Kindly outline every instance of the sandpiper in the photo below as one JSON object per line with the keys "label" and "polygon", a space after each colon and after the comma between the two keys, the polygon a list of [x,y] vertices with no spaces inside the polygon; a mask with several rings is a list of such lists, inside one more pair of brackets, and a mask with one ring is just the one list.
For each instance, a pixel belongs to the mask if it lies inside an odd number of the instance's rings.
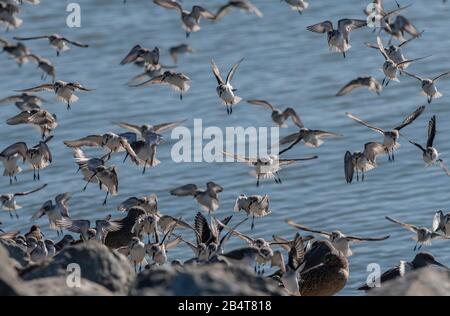
{"label": "sandpiper", "polygon": [[133,161],[137,164],[139,164],[138,159],[134,151],[131,147],[127,139],[116,134],[111,132],[103,134],[90,135],[76,140],[68,141],[64,141],[65,145],[72,148],[80,148],[85,146],[90,147],[106,147],[109,151],[107,157],[110,158],[112,154],[117,152],[126,151]]}
{"label": "sandpiper", "polygon": [[58,56],[61,54],[59,53],[69,50],[70,48],[69,44],[79,47],[83,48],[87,48],[89,46],[88,45],[75,41],[70,40],[58,34],[54,34],[50,35],[47,35],[31,37],[14,37],[15,40],[30,40],[43,39],[47,39],[51,47],[55,48]]}
{"label": "sandpiper", "polygon": [[445,236],[449,236],[450,234],[450,222],[449,224],[450,218],[450,213],[444,214],[442,210],[439,210],[439,211],[435,213],[435,215],[433,219],[433,223],[432,228],[433,232],[436,232],[441,231]]}
{"label": "sandpiper", "polygon": [[344,167],[345,175],[347,183],[353,182],[354,172],[356,172],[357,177],[357,181],[359,181],[359,173],[363,174],[362,175],[362,182],[365,178],[365,173],[377,167],[376,157],[381,154],[386,153],[386,148],[383,144],[376,142],[369,142],[364,145],[364,152],[358,152],[352,153],[349,151],[347,151],[344,158]]}
{"label": "sandpiper", "polygon": [[425,106],[421,106],[411,113],[397,126],[391,130],[384,130],[368,123],[351,114],[352,113],[346,113],[347,116],[358,123],[369,128],[374,131],[380,133],[384,136],[384,140],[383,144],[386,148],[389,159],[390,160],[394,161],[395,159],[394,151],[401,145],[397,142],[400,135],[400,130],[414,122],[425,110]]}
{"label": "sandpiper", "polygon": [[106,206],[108,196],[110,195],[114,196],[117,195],[119,187],[118,179],[117,170],[116,166],[107,167],[103,165],[99,165],[95,170],[93,174],[84,187],[82,191],[85,191],[92,178],[96,177],[99,182],[101,190],[106,191],[106,195],[102,206]]}
{"label": "sandpiper", "polygon": [[422,157],[426,167],[433,166],[437,161],[440,165],[440,166],[449,177],[450,173],[444,162],[439,156],[440,155],[436,148],[433,145],[434,140],[436,135],[436,118],[434,115],[430,120],[428,126],[428,137],[426,147],[422,147],[419,143],[409,140],[409,142],[419,148],[422,152]]}
{"label": "sandpiper", "polygon": [[181,45],[174,46],[169,49],[169,52],[172,59],[175,64],[178,62],[178,55],[182,54],[191,53],[195,53],[195,49],[193,48],[188,44],[179,44]]}
{"label": "sandpiper", "polygon": [[[384,52],[386,53],[390,60],[391,60],[396,64],[398,69],[402,70],[406,69],[409,65],[409,63],[402,63],[407,60],[403,54],[402,50],[402,46],[403,47],[418,37],[414,37],[405,41],[398,45],[391,44],[388,48],[384,48]],[[379,46],[368,43],[365,44],[369,47],[372,48],[379,50]]]}
{"label": "sandpiper", "polygon": [[188,76],[183,73],[178,73],[171,71],[167,70],[161,75],[154,77],[151,79],[141,83],[133,85],[128,85],[131,87],[150,86],[156,84],[167,84],[174,90],[180,93],[180,100],[184,99],[183,98],[183,93],[186,93],[190,88],[190,84],[191,80]]}
{"label": "sandpiper", "polygon": [[271,117],[274,122],[280,127],[285,128],[289,126],[285,122],[291,117],[292,122],[300,128],[304,126],[300,118],[296,112],[293,108],[289,107],[282,111],[271,104],[264,100],[260,100],[252,99],[246,101],[249,103],[255,105],[262,106],[272,111]]}
{"label": "sandpiper", "polygon": [[234,212],[238,212],[241,210],[245,211],[248,217],[251,215],[252,219],[251,229],[253,230],[255,217],[264,217],[268,215],[272,212],[269,208],[269,197],[267,194],[263,196],[257,195],[246,196],[245,194],[241,194],[236,200],[234,207]]}
{"label": "sandpiper", "polygon": [[[414,259],[410,263],[401,259],[400,264],[386,271],[381,275],[380,280],[380,284],[394,279],[400,277],[404,277],[408,272],[412,271],[426,267],[432,267],[434,266],[448,270],[446,266],[437,261],[433,255],[429,253],[424,253],[422,252],[415,255]],[[370,284],[366,283],[358,288],[358,290],[363,290],[367,291],[373,289],[376,283]]]}
{"label": "sandpiper", "polygon": [[49,148],[47,143],[54,137],[50,136],[33,147],[29,149],[25,142],[19,142],[12,145],[5,149],[4,154],[7,157],[13,156],[16,154],[20,155],[23,159],[25,161],[29,163],[33,169],[34,173],[33,180],[40,180],[40,170],[46,168],[52,161],[52,155]]}
{"label": "sandpiper", "polygon": [[412,239],[417,241],[413,250],[420,250],[423,245],[431,245],[432,239],[449,239],[449,238],[439,233],[431,231],[429,228],[416,226],[411,224],[407,224],[393,218],[386,216],[385,218],[390,221],[416,234]]}
{"label": "sandpiper", "polygon": [[33,190],[25,192],[12,193],[4,194],[0,195],[0,201],[3,210],[8,211],[11,218],[13,217],[12,212],[14,212],[17,219],[19,218],[19,216],[17,212],[17,210],[22,208],[22,206],[18,205],[16,201],[16,197],[21,196],[25,196],[39,191],[43,189],[48,185],[46,184],[43,185]]}
{"label": "sandpiper", "polygon": [[9,54],[16,62],[19,66],[19,67],[28,62],[28,57],[26,56],[30,54],[30,53],[28,49],[22,42],[12,43],[6,40],[7,39],[0,38],[0,45],[4,48],[1,50]]}
{"label": "sandpiper", "polygon": [[148,214],[158,214],[158,199],[156,194],[151,194],[151,195],[140,197],[131,197],[124,201],[118,205],[117,209],[122,212],[127,211],[131,208],[135,207],[139,207],[143,208],[146,212]]}
{"label": "sandpiper", "polygon": [[60,80],[56,81],[48,84],[44,84],[34,87],[22,90],[18,90],[18,92],[33,92],[48,91],[52,91],[57,95],[57,99],[67,104],[67,109],[71,109],[71,104],[75,102],[79,99],[73,92],[80,91],[88,92],[95,91],[92,89],[88,89],[84,87],[78,83],[67,82]]}
{"label": "sandpiper", "polygon": [[200,30],[200,18],[203,18],[213,20],[215,19],[216,15],[212,13],[206,9],[202,7],[197,5],[193,6],[191,11],[184,10],[181,4],[175,0],[153,0],[154,3],[165,8],[170,9],[176,9],[180,12],[183,29],[186,31],[186,37],[189,37],[191,32],[192,33],[196,32]]}
{"label": "sandpiper", "polygon": [[403,73],[420,81],[421,83],[422,90],[421,94],[427,97],[428,103],[431,103],[433,99],[437,99],[442,97],[442,93],[439,92],[435,84],[438,80],[450,74],[450,71],[448,72],[443,73],[437,76],[432,79],[427,78],[423,78],[411,73],[404,71],[403,72]]}
{"label": "sandpiper", "polygon": [[236,89],[231,85],[231,81],[233,78],[236,71],[240,64],[244,59],[243,57],[242,59],[232,66],[227,76],[225,82],[222,78],[219,70],[213,59],[211,62],[212,71],[217,81],[218,85],[216,89],[218,95],[223,102],[227,109],[227,114],[232,114],[232,107],[240,102],[242,98],[235,95]]}
{"label": "sandpiper", "polygon": [[106,161],[106,157],[98,158],[87,158],[82,150],[78,148],[74,148],[74,155],[75,161],[78,166],[77,172],[81,170],[83,177],[83,181],[89,181],[95,183],[99,182],[95,174],[97,167],[104,165]]}
{"label": "sandpiper", "polygon": [[337,92],[336,96],[342,96],[347,94],[358,88],[365,87],[374,92],[376,92],[379,96],[383,89],[382,85],[378,80],[371,76],[366,76],[368,77],[359,77],[353,80],[352,80]]}
{"label": "sandpiper", "polygon": [[6,30],[19,28],[23,23],[23,20],[17,17],[16,14],[20,13],[20,7],[13,3],[1,2],[0,3],[0,25],[4,25],[6,26]]}
{"label": "sandpiper", "polygon": [[44,101],[46,101],[38,96],[32,95],[25,93],[21,93],[23,94],[9,96],[2,99],[0,99],[0,104],[4,104],[13,103],[18,108],[22,111],[24,111],[39,110],[44,102]]}
{"label": "sandpiper", "polygon": [[271,155],[253,158],[249,158],[238,155],[230,154],[232,153],[222,152],[227,156],[232,157],[238,162],[244,162],[255,169],[250,174],[255,176],[257,180],[256,185],[258,187],[261,179],[273,179],[277,183],[281,185],[282,181],[279,175],[279,171],[285,167],[293,164],[299,161],[313,160],[318,158],[318,156],[313,156],[301,158],[287,159],[282,159],[275,155]]}
{"label": "sandpiper", "polygon": [[12,186],[13,179],[13,177],[16,182],[17,180],[17,174],[21,172],[22,168],[18,166],[17,162],[21,156],[17,153],[12,153],[14,152],[10,149],[14,149],[15,144],[9,146],[0,153],[0,160],[3,164],[4,165],[4,169],[3,176],[5,176],[9,177],[10,186],[11,184]]}
{"label": "sandpiper", "polygon": [[313,25],[307,27],[307,30],[318,33],[327,33],[327,38],[328,44],[330,51],[335,52],[339,52],[343,54],[344,58],[346,57],[346,52],[352,47],[349,43],[349,36],[351,31],[368,25],[366,20],[348,19],[342,19],[338,21],[338,28],[334,29],[331,21],[326,21]]}
{"label": "sandpiper", "polygon": [[313,148],[321,146],[324,143],[323,138],[329,138],[342,137],[338,134],[333,132],[318,130],[309,129],[305,127],[302,121],[298,121],[297,125],[301,129],[296,133],[294,133],[282,138],[279,143],[281,145],[291,144],[284,149],[280,151],[279,156],[291,149],[297,144],[303,140],[304,144],[309,147],[313,147]]}
{"label": "sandpiper", "polygon": [[72,235],[64,235],[60,241],[55,244],[55,249],[57,254],[65,248],[68,247],[75,241]]}
{"label": "sandpiper", "polygon": [[56,69],[52,63],[47,59],[46,59],[34,54],[25,55],[37,64],[39,69],[41,69],[43,72],[41,76],[41,80],[46,80],[47,76],[49,76],[52,78],[52,82],[55,82],[56,74]]}
{"label": "sandpiper", "polygon": [[127,55],[120,63],[122,65],[128,64],[134,62],[139,59],[143,61],[145,65],[159,65],[160,51],[158,47],[154,47],[154,49],[152,50],[143,47],[139,45],[135,45]]}
{"label": "sandpiper", "polygon": [[384,31],[401,42],[405,41],[405,36],[404,38],[405,32],[409,34],[414,38],[419,37],[421,34],[409,19],[402,15],[397,15],[393,21],[389,21],[385,27],[384,26]]}
{"label": "sandpiper", "polygon": [[291,220],[287,220],[286,223],[291,226],[297,229],[314,233],[324,236],[329,239],[333,246],[339,251],[347,258],[353,254],[350,248],[350,243],[354,242],[373,241],[382,241],[387,239],[391,236],[373,237],[360,237],[356,236],[346,235],[341,232],[337,230],[332,232],[321,231],[312,229],[302,225],[298,224]]}
{"label": "sandpiper", "polygon": [[50,135],[54,129],[58,128],[58,124],[56,114],[52,114],[46,110],[42,109],[38,109],[34,110],[27,110],[23,111],[17,115],[7,119],[6,122],[9,125],[29,124],[39,128],[41,134],[43,140]]}
{"label": "sandpiper", "polygon": [[307,1],[303,0],[281,0],[281,2],[285,2],[290,6],[292,10],[296,11],[300,14],[302,14],[304,10],[305,10],[309,7],[309,3]]}
{"label": "sandpiper", "polygon": [[[133,237],[129,245],[117,249],[117,251],[125,255],[130,257],[131,262],[133,263],[134,267],[136,273],[142,271],[142,266],[145,258],[146,252],[145,245],[139,238],[135,237]],[[139,266],[139,271],[138,268],[138,264]]]}
{"label": "sandpiper", "polygon": [[299,281],[300,275],[305,266],[304,257],[305,253],[303,241],[302,237],[297,233],[295,236],[291,246],[290,247],[288,255],[288,262],[285,266],[284,263],[281,268],[281,273],[280,280],[287,292],[291,295],[300,295]]}
{"label": "sandpiper", "polygon": [[193,196],[197,201],[200,205],[203,210],[210,212],[215,212],[219,207],[219,193],[223,191],[223,188],[219,185],[213,182],[208,182],[206,185],[206,190],[201,190],[194,184],[187,184],[172,190],[170,192],[171,195],[180,196]]}
{"label": "sandpiper", "polygon": [[30,258],[32,262],[36,262],[37,263],[41,262],[46,259],[48,255],[48,251],[45,243],[44,240],[38,240],[36,246],[30,253]]}
{"label": "sandpiper", "polygon": [[60,218],[62,219],[56,220],[56,225],[62,229],[66,229],[72,232],[80,234],[83,241],[87,241],[91,239],[90,238],[88,232],[90,228],[90,221],[88,220],[73,220],[69,218],[65,217]]}
{"label": "sandpiper", "polygon": [[248,13],[252,13],[261,18],[263,17],[263,13],[252,3],[248,0],[229,0],[228,2],[220,7],[215,16],[216,21],[220,19],[230,12],[232,8],[236,8],[239,9],[244,12]]}
{"label": "sandpiper", "polygon": [[381,84],[387,87],[391,80],[394,81],[399,82],[397,75],[398,70],[402,71],[402,68],[399,68],[403,65],[409,64],[415,61],[419,61],[427,57],[424,57],[402,61],[397,64],[393,61],[385,51],[381,38],[378,35],[377,40],[377,44],[379,52],[381,53],[385,60],[382,69],[381,69],[385,76]]}
{"label": "sandpiper", "polygon": [[122,228],[122,224],[112,221],[111,220],[109,215],[107,218],[95,221],[96,240],[101,243],[104,244],[107,234],[111,232],[117,231]]}
{"label": "sandpiper", "polygon": [[49,228],[57,231],[57,235],[63,235],[63,228],[56,222],[65,218],[70,218],[69,211],[68,203],[72,196],[71,194],[66,192],[67,193],[60,194],[55,197],[55,205],[52,200],[46,201],[38,211],[33,214],[31,221],[35,221],[45,215],[48,217],[49,224]]}
{"label": "sandpiper", "polygon": [[171,249],[175,247],[182,241],[181,236],[179,236],[172,240],[167,240],[167,238],[172,232],[173,228],[166,233],[163,237],[161,241],[158,240],[159,238],[157,233],[157,241],[154,243],[146,244],[145,249],[146,253],[151,257],[154,264],[161,265],[165,264],[167,261],[167,250]]}

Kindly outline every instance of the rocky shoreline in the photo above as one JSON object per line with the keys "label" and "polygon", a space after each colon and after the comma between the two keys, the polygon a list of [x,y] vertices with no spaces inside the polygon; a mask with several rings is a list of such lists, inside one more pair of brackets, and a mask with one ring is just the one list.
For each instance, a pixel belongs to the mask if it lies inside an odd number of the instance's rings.
{"label": "rocky shoreline", "polygon": [[[283,296],[287,293],[273,280],[256,276],[252,270],[235,266],[227,266],[223,264],[154,267],[137,274],[125,256],[112,250],[105,246],[93,241],[68,247],[55,256],[40,263],[32,263],[26,251],[14,243],[0,240],[0,296],[7,296],[120,296],[247,296]],[[450,272],[429,268],[425,268],[410,273],[406,276],[384,284],[381,288],[370,291],[367,295],[450,295]],[[78,285],[73,270],[67,269],[70,264],[79,266],[80,277]]]}
{"label": "rocky shoreline", "polygon": [[[252,270],[223,264],[157,267],[145,270],[137,275],[125,256],[111,250],[107,247],[94,241],[84,243],[68,247],[55,256],[38,264],[30,263],[29,256],[21,247],[7,241],[0,241],[0,265],[4,268],[0,269],[0,295],[77,296],[95,296],[128,295],[165,296],[170,295],[197,296],[218,295],[241,296],[276,296],[285,295],[284,290],[278,287],[275,281],[269,279],[256,276]],[[77,264],[80,269],[80,280],[79,287],[73,284],[73,273],[66,268],[71,264]]]}

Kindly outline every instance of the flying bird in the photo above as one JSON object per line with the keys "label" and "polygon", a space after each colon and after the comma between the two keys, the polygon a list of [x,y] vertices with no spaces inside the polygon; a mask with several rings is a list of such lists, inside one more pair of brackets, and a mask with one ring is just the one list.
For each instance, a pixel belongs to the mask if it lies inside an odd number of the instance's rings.
{"label": "flying bird", "polygon": [[273,121],[280,127],[285,128],[289,126],[285,122],[291,117],[292,122],[300,128],[304,126],[300,118],[296,112],[293,108],[289,107],[282,111],[270,103],[264,100],[250,99],[252,100],[247,100],[247,103],[263,107],[272,111],[271,117]]}
{"label": "flying bird", "polygon": [[383,89],[383,88],[382,84],[376,79],[371,76],[367,76],[369,77],[359,77],[353,80],[352,80],[337,92],[336,96],[343,96],[349,93],[358,88],[364,87],[368,89],[373,92],[377,93],[379,96]]}
{"label": "flying bird", "polygon": [[66,51],[70,49],[70,45],[73,45],[78,47],[85,48],[89,47],[88,45],[75,41],[70,40],[58,34],[53,34],[51,35],[47,35],[31,37],[14,37],[15,40],[23,41],[26,40],[30,40],[47,39],[49,43],[52,48],[56,49],[57,55],[59,57],[60,53]]}
{"label": "flying bird", "polygon": [[223,79],[217,66],[213,59],[211,62],[212,71],[217,81],[218,85],[216,89],[218,95],[223,102],[227,109],[227,114],[232,114],[232,110],[233,106],[239,103],[243,99],[235,95],[236,90],[231,84],[231,82],[237,69],[244,58],[243,58],[235,64],[233,66],[228,73],[225,82]]}

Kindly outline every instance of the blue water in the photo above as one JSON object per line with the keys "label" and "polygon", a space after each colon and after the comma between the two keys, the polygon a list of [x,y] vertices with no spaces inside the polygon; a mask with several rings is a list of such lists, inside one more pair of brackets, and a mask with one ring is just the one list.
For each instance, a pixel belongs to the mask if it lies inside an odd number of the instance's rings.
{"label": "blue water", "polygon": [[[379,158],[379,168],[368,173],[364,183],[345,184],[342,159],[346,150],[357,151],[368,141],[383,141],[380,136],[345,117],[347,110],[383,128],[393,128],[410,112],[425,103],[418,82],[403,76],[400,83],[392,82],[380,97],[363,89],[341,98],[333,96],[341,86],[360,75],[372,75],[381,80],[382,55],[364,46],[365,41],[376,41],[370,29],[356,30],[351,37],[352,48],[345,59],[339,54],[329,54],[324,35],[307,32],[306,26],[328,19],[336,21],[340,18],[363,18],[364,1],[311,1],[309,9],[301,16],[279,1],[254,1],[265,15],[262,19],[235,11],[217,23],[201,22],[202,30],[186,40],[198,53],[179,57],[178,69],[192,77],[192,87],[180,103],[177,94],[162,86],[131,90],[125,83],[141,70],[134,66],[120,66],[119,62],[136,43],[146,47],[160,46],[163,64],[172,64],[167,49],[186,41],[177,13],[156,6],[149,1],[131,0],[125,5],[119,0],[79,1],[82,11],[82,28],[70,29],[65,25],[67,1],[45,1],[39,6],[24,5],[20,16],[25,21],[20,29],[0,34],[5,37],[59,33],[92,46],[87,49],[74,48],[58,57],[45,41],[28,41],[31,51],[53,61],[57,68],[57,79],[76,81],[97,90],[93,93],[79,93],[80,99],[69,111],[49,93],[41,94],[49,101],[43,106],[57,115],[60,123],[50,144],[55,162],[41,173],[43,183],[50,183],[46,190],[19,200],[23,207],[20,220],[11,220],[7,212],[0,213],[0,220],[8,230],[27,231],[31,224],[28,219],[47,200],[62,192],[73,192],[70,209],[73,218],[95,220],[110,213],[117,217],[116,205],[128,197],[157,193],[161,212],[192,221],[197,209],[195,201],[189,198],[174,198],[167,191],[188,182],[203,186],[208,181],[215,181],[224,187],[218,217],[224,217],[232,212],[235,198],[241,193],[270,195],[273,214],[257,221],[255,230],[250,233],[250,223],[245,223],[242,232],[270,239],[273,234],[291,238],[296,232],[283,222],[289,218],[308,226],[329,231],[338,229],[348,234],[367,236],[392,235],[384,242],[355,244],[350,262],[350,281],[340,294],[357,295],[356,286],[366,280],[366,264],[378,262],[383,270],[403,260],[414,258],[412,234],[384,220],[386,214],[417,225],[430,226],[434,212],[439,209],[448,210],[450,179],[437,167],[425,168],[419,151],[402,139],[395,163],[389,163],[385,157]],[[120,195],[109,199],[107,208],[101,206],[104,195],[94,184],[82,193],[84,183],[76,170],[71,151],[61,142],[95,133],[123,131],[112,123],[119,121],[154,124],[187,118],[185,126],[192,128],[194,118],[202,118],[204,126],[272,126],[269,111],[242,103],[235,107],[233,115],[228,117],[215,92],[216,83],[210,71],[209,61],[213,57],[223,72],[242,57],[246,57],[236,74],[233,82],[241,97],[266,99],[278,105],[294,107],[308,127],[338,132],[346,137],[327,141],[322,147],[314,149],[298,146],[286,156],[292,157],[313,154],[320,155],[319,160],[297,164],[281,172],[283,185],[265,181],[258,189],[244,164],[173,163],[170,157],[170,133],[165,134],[167,142],[159,148],[158,157],[162,163],[142,176],[140,169],[129,164],[122,165],[122,155],[115,156],[112,161],[119,166]],[[409,44],[405,51],[406,57],[434,56],[409,67],[411,72],[433,76],[450,69],[448,28],[450,7],[438,1],[416,1],[405,13],[424,34],[422,38]],[[442,158],[450,161],[450,109],[448,105],[450,94],[450,81],[445,79],[437,84],[444,97],[434,101],[414,124],[403,132],[424,144],[429,117],[436,113],[438,132],[435,145],[442,153]],[[0,58],[0,97],[9,96],[15,90],[40,84],[40,71],[31,63],[20,69],[3,54]],[[39,135],[31,126],[7,126],[5,120],[19,112],[12,104],[0,107],[2,126],[0,147],[4,148],[16,141],[25,141],[30,145],[38,143]],[[19,182],[10,187],[6,177],[0,182],[0,192],[23,191],[38,186],[32,180],[32,172],[26,171],[18,176]],[[427,248],[443,263],[450,264],[448,241],[437,241]],[[223,1],[185,1],[184,6],[200,3],[215,11]],[[171,257],[189,258],[192,252],[185,246],[172,250]],[[229,243],[230,249],[244,244],[236,239]],[[280,133],[286,135],[297,130],[291,126]],[[99,150],[87,150],[89,156],[101,155]],[[43,218],[38,222],[47,229],[47,220]],[[48,236],[56,238],[56,233],[47,231]],[[245,215],[236,214],[236,221]]]}

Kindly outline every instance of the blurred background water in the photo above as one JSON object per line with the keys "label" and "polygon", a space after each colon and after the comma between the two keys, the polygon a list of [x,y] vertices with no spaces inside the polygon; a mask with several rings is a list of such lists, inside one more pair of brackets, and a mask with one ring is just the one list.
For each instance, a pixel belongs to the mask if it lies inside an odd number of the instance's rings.
{"label": "blurred background water", "polygon": [[[349,111],[382,128],[392,128],[402,121],[403,117],[427,101],[420,94],[420,84],[412,78],[402,77],[400,83],[393,82],[378,96],[363,89],[339,98],[333,95],[348,81],[362,75],[372,75],[380,80],[384,77],[379,70],[384,60],[380,54],[364,45],[366,41],[375,42],[375,36],[370,29],[356,30],[351,35],[352,48],[345,59],[341,55],[328,52],[325,35],[308,32],[306,26],[329,19],[335,22],[341,18],[364,18],[362,11],[369,1],[312,1],[302,16],[279,1],[253,0],[265,15],[262,19],[234,10],[217,23],[201,22],[202,30],[186,40],[177,12],[158,7],[150,1],[128,0],[125,6],[121,0],[80,0],[83,27],[72,29],[66,26],[66,6],[70,1],[44,1],[38,6],[23,5],[20,16],[25,22],[20,29],[1,33],[6,38],[56,33],[91,45],[88,49],[74,48],[58,57],[45,41],[27,41],[31,51],[51,60],[57,68],[57,79],[80,82],[87,87],[97,89],[92,93],[79,93],[80,99],[69,111],[48,92],[41,95],[49,101],[43,107],[58,115],[59,125],[50,144],[54,159],[52,165],[41,172],[41,182],[50,184],[45,190],[19,200],[24,208],[19,210],[20,220],[10,219],[7,212],[1,212],[0,219],[7,230],[18,229],[25,233],[30,227],[29,217],[47,200],[60,193],[73,192],[69,213],[73,218],[95,220],[111,213],[114,217],[122,216],[116,209],[117,204],[129,197],[157,193],[161,213],[184,218],[191,223],[198,209],[194,199],[171,197],[168,190],[187,183],[195,183],[201,187],[208,181],[215,181],[224,187],[218,217],[222,218],[232,213],[235,198],[240,194],[270,194],[272,215],[257,220],[255,230],[250,233],[250,222],[241,227],[243,232],[269,240],[273,234],[291,238],[296,232],[283,222],[288,218],[310,227],[331,231],[338,229],[348,234],[367,236],[392,235],[384,242],[355,244],[350,262],[350,281],[340,294],[353,295],[361,294],[354,289],[366,280],[368,263],[378,263],[385,270],[403,260],[414,258],[412,234],[384,220],[386,214],[414,224],[430,227],[434,211],[449,209],[450,179],[437,167],[425,168],[419,151],[403,139],[394,164],[383,157],[379,158],[379,168],[368,173],[364,183],[345,184],[343,158],[346,150],[357,151],[368,141],[383,141],[380,136],[348,119],[344,113]],[[233,115],[228,117],[215,92],[216,83],[210,71],[209,59],[213,58],[224,73],[241,57],[245,57],[233,80],[240,97],[265,99],[277,105],[294,107],[308,127],[341,133],[346,137],[327,141],[322,147],[314,149],[299,145],[286,156],[292,157],[313,154],[320,155],[319,160],[297,164],[281,172],[282,185],[264,181],[258,189],[244,164],[173,163],[170,156],[170,133],[165,134],[167,142],[159,147],[158,158],[163,162],[143,175],[140,169],[129,164],[122,165],[123,155],[116,155],[112,161],[119,166],[119,195],[109,198],[107,207],[101,206],[104,195],[94,184],[82,193],[83,182],[72,157],[72,151],[61,142],[95,133],[122,132],[113,122],[122,121],[139,124],[156,124],[187,118],[185,126],[192,128],[194,119],[202,118],[204,127],[211,126],[272,126],[270,112],[243,102],[234,108]],[[405,55],[410,58],[434,55],[409,67],[411,72],[432,77],[450,69],[448,28],[450,7],[439,1],[416,1],[404,13],[425,35],[407,45]],[[162,63],[171,64],[168,48],[186,42],[196,49],[198,53],[180,56],[177,70],[186,73],[192,80],[192,86],[181,103],[176,94],[165,86],[135,89],[126,86],[127,81],[142,70],[132,65],[120,66],[119,62],[133,46],[160,47]],[[414,124],[403,131],[410,137],[425,144],[428,120],[433,114],[437,115],[437,137],[435,143],[444,160],[450,161],[450,110],[449,106],[450,82],[445,78],[437,84],[444,97],[434,101]],[[40,85],[40,71],[31,63],[20,68],[4,54],[0,58],[0,98],[13,94],[14,90]],[[12,104],[0,107],[2,120],[1,149],[19,140],[33,146],[39,141],[39,134],[29,126],[7,126],[5,120],[19,112]],[[32,170],[18,174],[19,182],[10,187],[7,176],[0,183],[0,193],[29,190],[40,184],[32,181]],[[448,241],[435,241],[432,246],[425,248],[446,264],[450,264]],[[183,7],[200,4],[215,12],[224,1],[183,0]],[[171,258],[191,258],[191,250],[183,245],[170,252]],[[55,238],[57,233],[48,231],[47,218],[39,220],[48,237]],[[228,248],[243,246],[243,241],[232,238]],[[281,130],[281,136],[297,131],[291,124],[290,128]],[[86,150],[89,156],[100,156],[101,150]],[[386,8],[394,8],[394,1],[386,1]],[[243,219],[244,214],[236,214],[233,222]]]}

